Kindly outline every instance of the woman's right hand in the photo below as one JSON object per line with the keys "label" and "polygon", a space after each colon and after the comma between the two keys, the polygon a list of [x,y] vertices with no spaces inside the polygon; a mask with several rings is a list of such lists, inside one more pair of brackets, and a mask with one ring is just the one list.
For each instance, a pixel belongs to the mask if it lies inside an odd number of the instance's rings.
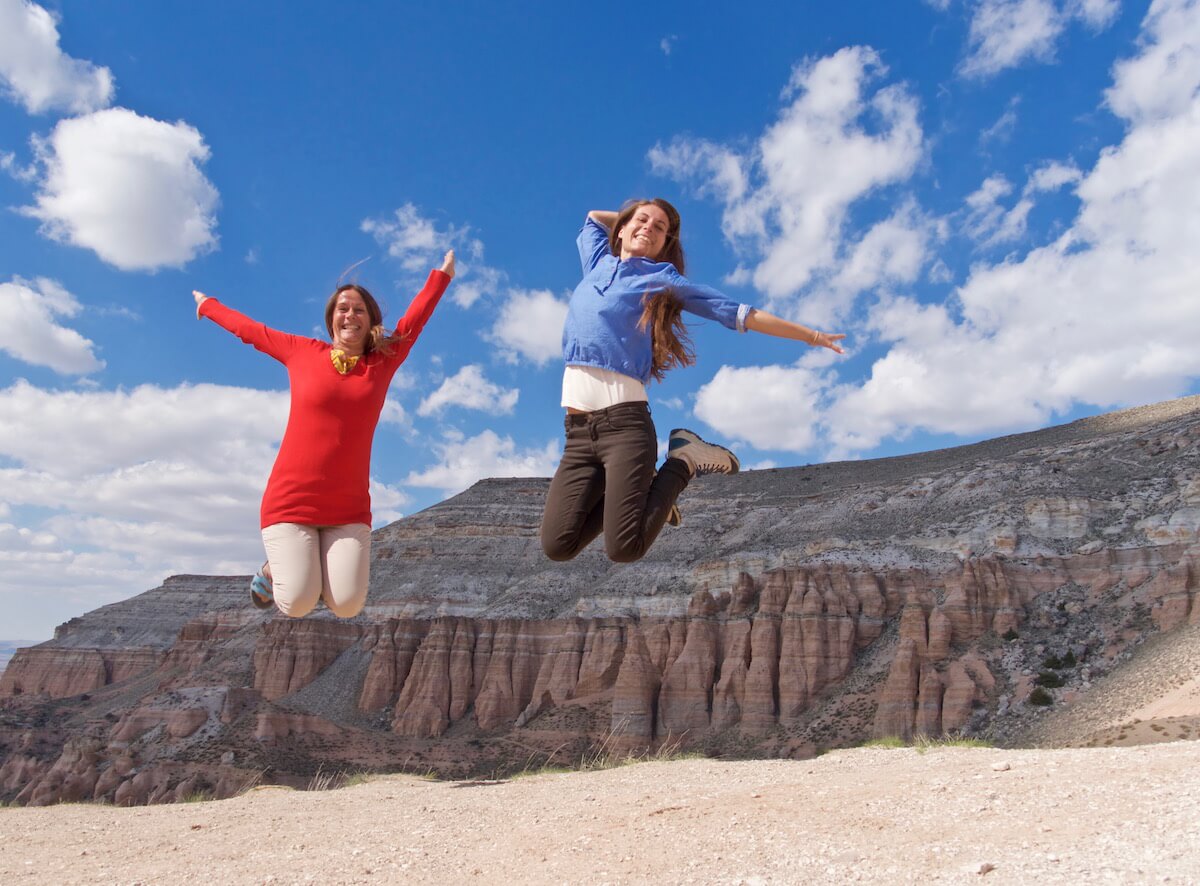
{"label": "woman's right hand", "polygon": [[199,311],[201,305],[208,297],[200,291],[192,290],[196,305],[197,319],[201,318]]}
{"label": "woman's right hand", "polygon": [[455,275],[455,257],[454,250],[450,249],[445,254],[443,263],[440,270],[452,279]]}

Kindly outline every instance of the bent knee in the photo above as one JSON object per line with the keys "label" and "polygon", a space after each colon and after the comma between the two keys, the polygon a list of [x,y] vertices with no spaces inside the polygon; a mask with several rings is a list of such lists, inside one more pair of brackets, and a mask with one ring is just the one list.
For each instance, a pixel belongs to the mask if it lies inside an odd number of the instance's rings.
{"label": "bent knee", "polygon": [[543,532],[540,537],[543,551],[550,560],[558,562],[564,562],[574,559],[579,552],[577,541],[566,538],[561,535],[556,536]]}
{"label": "bent knee", "polygon": [[289,618],[301,618],[312,612],[315,608],[316,603],[310,603],[284,600],[276,598],[276,608],[281,614]]}
{"label": "bent knee", "polygon": [[361,613],[365,606],[365,598],[341,603],[331,603],[327,601],[326,605],[330,611],[339,618],[351,618]]}
{"label": "bent knee", "polygon": [[543,540],[543,551],[548,559],[557,562],[565,562],[574,559],[577,555],[578,551],[568,546],[555,543],[548,543]]}
{"label": "bent knee", "polygon": [[615,546],[606,548],[607,555],[611,561],[618,563],[631,563],[639,560],[645,555],[645,549],[640,546]]}

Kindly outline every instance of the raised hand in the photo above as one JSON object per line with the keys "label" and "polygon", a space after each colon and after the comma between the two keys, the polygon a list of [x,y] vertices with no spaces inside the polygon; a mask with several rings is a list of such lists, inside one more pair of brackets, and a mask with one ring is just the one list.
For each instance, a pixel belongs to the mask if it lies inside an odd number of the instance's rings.
{"label": "raised hand", "polygon": [[450,249],[445,254],[443,262],[440,270],[445,273],[452,279],[455,275],[455,257],[454,250]]}

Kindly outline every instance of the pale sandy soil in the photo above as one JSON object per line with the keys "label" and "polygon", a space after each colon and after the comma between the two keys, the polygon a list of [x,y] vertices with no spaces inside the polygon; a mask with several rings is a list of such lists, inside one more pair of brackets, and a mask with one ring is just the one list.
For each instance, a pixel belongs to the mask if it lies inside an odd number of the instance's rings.
{"label": "pale sandy soil", "polygon": [[842,750],[810,761],[728,762],[701,760],[643,763],[597,772],[535,775],[504,782],[435,782],[398,775],[335,791],[304,793],[265,787],[226,801],[121,809],[92,805],[0,809],[0,883],[40,883],[351,883],[974,883],[1200,883],[1200,741],[1184,741],[1143,747],[1012,750],[951,748]]}

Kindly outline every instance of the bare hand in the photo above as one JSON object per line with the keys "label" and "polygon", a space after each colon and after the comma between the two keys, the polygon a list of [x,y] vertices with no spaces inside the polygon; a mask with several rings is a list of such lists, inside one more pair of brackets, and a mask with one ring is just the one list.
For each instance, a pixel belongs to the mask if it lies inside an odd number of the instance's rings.
{"label": "bare hand", "polygon": [[454,250],[450,249],[445,254],[443,262],[440,270],[452,279],[455,275],[455,257]]}
{"label": "bare hand", "polygon": [[195,299],[197,314],[197,318],[200,319],[199,309],[201,305],[208,297],[200,291],[193,290],[193,295]]}
{"label": "bare hand", "polygon": [[834,351],[839,354],[843,354],[844,350],[838,343],[846,337],[845,334],[836,334],[820,332],[815,331],[812,345],[816,347],[824,347]]}

